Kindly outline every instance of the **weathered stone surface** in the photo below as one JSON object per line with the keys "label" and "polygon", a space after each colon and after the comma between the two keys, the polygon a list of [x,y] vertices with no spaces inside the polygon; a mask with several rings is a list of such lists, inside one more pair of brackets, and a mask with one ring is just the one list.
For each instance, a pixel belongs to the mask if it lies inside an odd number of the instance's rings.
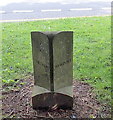
{"label": "weathered stone surface", "polygon": [[[72,99],[73,95],[72,89],[73,71],[73,46],[73,32],[69,31],[65,31],[61,32],[32,32],[31,36],[32,38],[32,49],[33,57],[34,77],[34,85],[32,103],[33,101],[33,108],[40,108],[42,104],[42,107],[51,107],[55,105],[53,104],[58,104],[58,107],[62,106],[67,104],[67,107],[72,107],[73,101]],[[42,101],[43,104],[39,103]],[[56,95],[57,93],[57,97],[55,97]],[[49,104],[49,100],[51,101]],[[69,100],[70,102],[70,103],[68,102]]]}
{"label": "weathered stone surface", "polygon": [[59,32],[59,33],[55,35],[53,42],[53,55],[54,71],[54,91],[57,92],[58,92],[72,96],[73,95],[72,88],[73,72],[73,56],[72,58],[73,54],[73,32],[65,31],[63,32]]}
{"label": "weathered stone surface", "polygon": [[34,109],[46,109],[49,110],[47,109],[51,110],[60,109],[58,108],[67,109],[72,109],[73,105],[73,101],[72,97],[62,94],[49,92],[48,93],[44,93],[39,95],[33,96],[32,101],[33,105],[32,103]]}
{"label": "weathered stone surface", "polygon": [[49,46],[49,41],[46,35],[41,32],[32,32],[32,49],[33,59],[34,75],[34,83],[37,87],[38,86],[48,89],[46,90],[50,90],[50,63],[49,48],[48,50]]}

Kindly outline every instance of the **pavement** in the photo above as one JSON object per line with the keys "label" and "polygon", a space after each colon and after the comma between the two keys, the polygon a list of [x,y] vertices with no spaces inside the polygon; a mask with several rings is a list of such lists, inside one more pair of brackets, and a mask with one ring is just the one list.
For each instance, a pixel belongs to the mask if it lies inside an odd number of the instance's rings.
{"label": "pavement", "polygon": [[74,3],[61,3],[57,2],[37,3],[33,3],[31,4],[26,2],[16,3],[12,3],[5,6],[2,6],[2,10],[0,10],[0,16],[1,14],[0,22],[13,22],[26,21],[30,21],[44,19],[55,19],[69,17],[75,17],[92,16],[98,16],[107,15],[111,15],[111,3],[109,2],[103,2],[101,1],[99,2],[95,1],[97,2],[92,2]]}

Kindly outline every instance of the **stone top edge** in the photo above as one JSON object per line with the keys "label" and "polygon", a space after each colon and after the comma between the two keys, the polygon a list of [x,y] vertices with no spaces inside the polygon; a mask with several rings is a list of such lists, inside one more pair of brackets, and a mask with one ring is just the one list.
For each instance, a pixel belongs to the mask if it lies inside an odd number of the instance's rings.
{"label": "stone top edge", "polygon": [[73,31],[48,31],[44,32],[38,31],[34,31],[30,33],[33,35],[34,34],[41,34],[48,37],[49,39],[53,40],[54,38],[55,37],[60,34],[65,33],[69,33],[73,34]]}
{"label": "stone top edge", "polygon": [[71,33],[69,32],[73,33],[73,31],[43,31],[45,32],[41,31],[33,31],[30,33],[41,33],[47,35],[55,35],[59,33]]}

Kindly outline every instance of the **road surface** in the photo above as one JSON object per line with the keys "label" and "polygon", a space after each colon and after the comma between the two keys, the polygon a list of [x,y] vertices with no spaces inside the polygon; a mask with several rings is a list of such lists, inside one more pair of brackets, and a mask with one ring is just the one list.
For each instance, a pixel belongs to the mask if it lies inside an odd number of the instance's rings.
{"label": "road surface", "polygon": [[73,3],[75,4],[69,3],[62,3],[56,2],[56,3],[51,2],[43,3],[29,3],[25,2],[21,3],[12,3],[5,6],[2,6],[2,10],[0,10],[0,14],[2,17],[0,18],[0,22],[9,22],[20,21],[27,20],[27,21],[39,19],[59,18],[66,17],[70,17],[93,16],[110,15],[111,13],[111,3],[109,2],[103,2],[99,1],[101,2],[89,2]]}

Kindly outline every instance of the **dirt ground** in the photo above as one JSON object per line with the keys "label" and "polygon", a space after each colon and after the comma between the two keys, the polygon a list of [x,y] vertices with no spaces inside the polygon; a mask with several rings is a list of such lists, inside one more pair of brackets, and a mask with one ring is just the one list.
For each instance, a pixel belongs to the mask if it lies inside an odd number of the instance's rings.
{"label": "dirt ground", "polygon": [[110,111],[108,107],[100,104],[96,99],[94,93],[92,92],[93,88],[88,84],[83,82],[78,81],[74,81],[73,84],[73,100],[74,98],[73,109],[71,110],[64,110],[62,109],[50,111],[44,110],[33,110],[31,104],[31,96],[32,92],[31,89],[33,86],[33,76],[31,76],[24,79],[20,81],[24,81],[25,84],[23,85],[18,84],[18,87],[19,85],[20,89],[14,89],[8,92],[3,92],[2,95],[2,113],[4,118],[42,118],[105,118],[110,116]]}

